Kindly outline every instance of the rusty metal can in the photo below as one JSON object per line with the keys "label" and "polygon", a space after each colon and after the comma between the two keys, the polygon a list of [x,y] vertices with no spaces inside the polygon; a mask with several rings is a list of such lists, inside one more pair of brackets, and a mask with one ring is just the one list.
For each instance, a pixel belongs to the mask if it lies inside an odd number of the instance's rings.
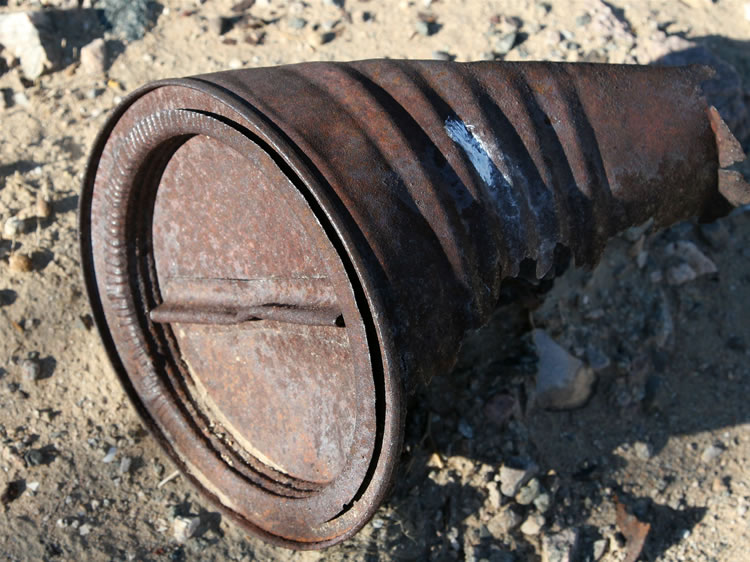
{"label": "rusty metal can", "polygon": [[367,61],[347,64],[319,63],[229,72],[153,83],[133,93],[115,110],[95,143],[81,197],[80,224],[83,271],[95,318],[114,367],[147,425],[192,483],[245,530],[290,548],[320,548],[345,539],[366,523],[386,496],[395,474],[402,439],[406,394],[438,373],[450,371],[465,333],[485,323],[497,303],[504,277],[548,278],[557,259],[570,254],[578,264],[594,264],[611,235],[653,217],[662,226],[698,214],[729,209],[720,179],[726,175],[734,205],[747,199],[746,185],[727,169],[737,144],[699,94],[705,68],[664,69],[595,65]]}

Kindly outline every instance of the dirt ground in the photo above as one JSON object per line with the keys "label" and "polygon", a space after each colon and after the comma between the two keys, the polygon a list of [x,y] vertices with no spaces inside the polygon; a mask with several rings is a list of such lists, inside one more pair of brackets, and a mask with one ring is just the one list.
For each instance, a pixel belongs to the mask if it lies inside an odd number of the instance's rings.
{"label": "dirt ground", "polygon": [[[234,0],[168,0],[150,5],[151,24],[139,40],[105,28],[98,3],[66,1],[0,2],[0,15],[21,10],[52,9],[64,55],[57,69],[29,81],[6,48],[0,66],[0,218],[4,231],[0,251],[0,557],[9,560],[609,560],[625,560],[630,544],[616,513],[623,508],[650,527],[640,560],[750,560],[750,209],[739,210],[711,227],[686,222],[665,232],[631,231],[614,241],[594,271],[569,270],[533,312],[517,301],[501,308],[491,323],[466,345],[456,370],[437,380],[412,401],[400,479],[392,497],[356,537],[323,552],[295,552],[271,547],[247,536],[204,503],[180,476],[163,482],[175,469],[143,428],[114,376],[92,323],[79,272],[75,213],[87,154],[108,113],[126,93],[150,80],[234,68],[320,60],[348,60],[379,57],[583,61],[650,64],[670,53],[701,45],[731,67],[715,93],[726,120],[749,149],[750,126],[740,80],[750,87],[750,7],[740,0],[539,1],[259,0],[242,12],[233,12]],[[551,413],[533,406],[535,354],[528,332],[538,326],[592,366],[599,377],[592,397],[582,409]],[[536,467],[536,481],[513,499],[498,493],[500,466],[518,458]],[[689,243],[716,265],[716,271],[678,285],[671,274],[680,263],[673,250]],[[103,69],[79,63],[80,48],[100,36],[106,40],[108,56]],[[189,514],[201,516],[198,532],[181,545],[173,537],[174,518]],[[30,256],[30,272],[11,265],[11,253]],[[217,25],[217,18],[239,16],[255,25]],[[12,216],[20,220],[9,230],[4,227]]]}

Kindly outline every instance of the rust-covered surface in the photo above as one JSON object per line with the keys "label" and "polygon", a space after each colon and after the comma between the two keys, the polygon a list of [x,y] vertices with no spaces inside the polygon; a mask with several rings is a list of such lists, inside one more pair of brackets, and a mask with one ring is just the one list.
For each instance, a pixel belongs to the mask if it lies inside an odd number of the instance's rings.
{"label": "rust-covered surface", "polygon": [[345,539],[367,522],[389,490],[401,448],[405,393],[452,367],[465,332],[483,325],[497,304],[504,277],[549,278],[561,259],[571,255],[579,265],[595,263],[609,237],[652,217],[661,226],[694,216],[714,216],[750,199],[750,188],[731,166],[744,156],[733,136],[699,91],[707,69],[596,65],[363,61],[241,70],[151,84],[132,94],[114,113],[95,144],[81,200],[82,261],[94,313],[113,364],[150,428],[196,486],[249,531],[291,548],[319,548]]}

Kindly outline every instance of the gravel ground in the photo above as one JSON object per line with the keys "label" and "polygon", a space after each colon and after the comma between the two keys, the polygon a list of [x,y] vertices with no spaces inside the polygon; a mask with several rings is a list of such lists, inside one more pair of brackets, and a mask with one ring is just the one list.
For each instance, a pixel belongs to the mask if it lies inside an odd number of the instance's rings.
{"label": "gravel ground", "polygon": [[[750,122],[744,84],[750,84],[750,7],[739,0],[647,0],[616,4],[596,0],[491,2],[325,0],[248,2],[167,0],[162,3],[98,1],[10,2],[0,2],[0,16],[23,10],[45,10],[58,54],[51,69],[37,78],[25,75],[31,49],[14,54],[7,44],[0,56],[0,348],[0,556],[6,559],[113,560],[599,560],[648,560],[746,560],[750,551],[749,423],[750,357],[750,210],[740,210],[712,225],[680,224],[665,232],[636,228],[615,239],[594,271],[568,270],[543,297],[523,288],[508,286],[508,299],[489,324],[468,342],[454,372],[436,380],[412,400],[401,472],[394,495],[355,538],[322,553],[286,551],[249,538],[204,503],[180,476],[143,428],[113,374],[94,330],[80,279],[76,237],[76,208],[86,154],[108,113],[125,93],[150,80],[234,68],[317,60],[349,60],[369,57],[577,61],[636,63],[709,61],[720,70],[708,94],[748,149]],[[553,338],[595,382],[583,407],[561,411],[544,410],[534,375],[542,368],[540,334]]]}

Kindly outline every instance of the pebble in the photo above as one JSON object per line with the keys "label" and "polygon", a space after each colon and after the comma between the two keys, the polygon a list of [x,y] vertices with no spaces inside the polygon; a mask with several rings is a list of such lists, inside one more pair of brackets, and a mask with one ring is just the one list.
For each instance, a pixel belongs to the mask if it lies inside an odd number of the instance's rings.
{"label": "pebble", "polygon": [[209,18],[207,22],[207,28],[212,34],[220,36],[227,32],[229,27],[228,22],[226,18],[221,16],[214,16],[216,17]]}
{"label": "pebble", "polygon": [[501,507],[502,499],[499,491],[496,482],[491,482],[487,484],[487,489],[488,495],[487,500],[492,508],[496,510]]}
{"label": "pebble", "polygon": [[522,533],[529,536],[533,536],[538,535],[545,523],[545,518],[540,514],[532,514],[527,518],[521,526],[520,529]]}
{"label": "pebble", "polygon": [[669,268],[666,272],[666,280],[668,284],[675,286],[679,286],[694,280],[698,277],[697,273],[687,263],[683,263]]}
{"label": "pebble", "polygon": [[91,525],[87,523],[81,525],[78,530],[80,536],[84,537],[90,534],[90,533],[92,529]]}
{"label": "pebble", "polygon": [[27,256],[23,254],[19,253],[13,253],[9,258],[9,268],[11,272],[20,272],[24,273],[32,271],[32,264],[31,259]]}
{"label": "pebble", "polygon": [[288,25],[290,29],[298,30],[302,29],[307,25],[307,21],[303,18],[295,17],[288,20]]}
{"label": "pebble", "polygon": [[13,101],[13,104],[22,107],[26,107],[30,105],[30,101],[28,97],[23,91],[18,91],[13,93],[12,97]]}
{"label": "pebble", "polygon": [[528,483],[521,487],[515,497],[517,503],[521,505],[530,505],[539,495],[541,491],[541,486],[537,478],[532,478]]}
{"label": "pebble", "polygon": [[[149,22],[149,2],[146,0],[100,0],[97,5],[97,8],[103,8],[104,17],[111,25],[115,33],[123,35],[128,40],[135,40],[140,39],[145,35]],[[162,14],[166,16],[168,13],[166,7]]]}
{"label": "pebble", "polygon": [[718,272],[714,262],[701,252],[695,244],[686,240],[669,243],[665,249],[666,256],[674,256],[684,261],[679,265],[667,271],[667,280],[670,284],[677,285],[694,279],[700,276]]}
{"label": "pebble", "polygon": [[546,493],[541,493],[538,497],[533,500],[533,503],[536,509],[541,513],[545,513],[549,508],[551,504],[551,498],[549,494],[545,492]]}
{"label": "pebble", "polygon": [[429,36],[433,34],[433,29],[430,23],[421,20],[416,22],[415,27],[416,31],[421,35],[425,36]]}
{"label": "pebble", "polygon": [[496,538],[501,538],[520,525],[522,521],[522,517],[514,509],[510,508],[502,511],[491,518],[486,525],[489,532]]}
{"label": "pebble", "polygon": [[585,353],[588,364],[595,372],[599,373],[610,367],[612,360],[598,348],[590,344],[586,349]]}
{"label": "pebble", "polygon": [[513,31],[503,35],[496,39],[493,45],[493,52],[498,55],[502,56],[508,54],[512,50],[515,45],[517,38],[517,33]]}
{"label": "pebble", "polygon": [[570,527],[560,532],[544,536],[542,539],[542,558],[543,562],[573,562],[580,559],[579,552],[579,531]]}
{"label": "pebble", "polygon": [[40,483],[36,481],[27,484],[27,487],[31,492],[36,493],[40,487]]}
{"label": "pebble", "polygon": [[703,451],[701,457],[703,461],[707,463],[712,461],[719,457],[723,453],[724,449],[713,444],[706,447]]}
{"label": "pebble", "polygon": [[26,78],[33,80],[39,77],[45,70],[56,67],[59,62],[59,46],[55,37],[41,31],[45,29],[54,29],[54,23],[49,15],[42,11],[31,11],[0,14],[0,42],[7,52],[19,59],[21,70]]}
{"label": "pebble", "polygon": [[432,55],[432,59],[437,60],[446,61],[450,61],[454,60],[455,56],[445,51],[437,50],[438,51],[433,51]]}
{"label": "pebble", "polygon": [[132,464],[132,459],[126,456],[121,459],[119,467],[119,473],[121,474],[125,474],[129,472]]}
{"label": "pebble", "polygon": [[23,228],[24,224],[23,220],[22,220],[14,216],[7,219],[4,224],[3,229],[4,238],[11,239],[23,232]]}
{"label": "pebble", "polygon": [[107,65],[107,49],[106,42],[101,38],[97,38],[81,48],[80,53],[80,62],[82,71],[87,74],[95,75],[102,74],[106,71]]}
{"label": "pebble", "polygon": [[200,524],[200,517],[196,516],[177,516],[173,522],[173,536],[178,543],[184,543],[194,535]]}
{"label": "pebble", "polygon": [[458,425],[458,431],[467,439],[473,439],[474,435],[474,431],[472,427],[464,419],[460,419]]}
{"label": "pebble", "polygon": [[536,384],[536,403],[543,408],[557,410],[563,410],[577,408],[583,406],[591,395],[596,379],[596,375],[594,371],[580,360],[570,354],[550,337],[544,330],[536,329],[532,331],[532,337],[539,359],[537,367]]}
{"label": "pebble", "polygon": [[117,448],[113,446],[108,449],[106,455],[102,458],[102,462],[107,464],[112,462],[114,460],[117,453]]}
{"label": "pebble", "polygon": [[340,8],[343,8],[345,4],[345,0],[324,0],[323,4]]}
{"label": "pebble", "polygon": [[629,228],[623,233],[623,237],[630,242],[636,242],[650,230],[654,222],[653,218],[650,218],[643,223]]}
{"label": "pebble", "polygon": [[609,544],[608,538],[603,538],[598,540],[593,543],[592,554],[593,554],[594,562],[599,562],[604,556],[607,552]]}
{"label": "pebble", "polygon": [[39,361],[32,357],[30,357],[23,360],[20,365],[23,373],[23,379],[27,382],[33,382],[39,379],[41,372],[41,366]]}
{"label": "pebble", "polygon": [[33,466],[37,466],[41,465],[44,461],[44,456],[41,450],[35,449],[31,449],[24,454],[24,459],[26,463],[29,467]]}
{"label": "pebble", "polygon": [[644,442],[638,441],[633,446],[636,456],[642,460],[647,460],[651,459],[652,455],[652,451],[650,445]]}
{"label": "pebble", "polygon": [[502,427],[509,422],[515,412],[520,408],[515,397],[508,393],[498,393],[491,397],[485,405],[483,410],[486,419],[497,427]]}
{"label": "pebble", "polygon": [[716,221],[715,222],[702,224],[700,226],[700,235],[713,249],[720,250],[724,249],[729,241],[730,233],[722,221]]}
{"label": "pebble", "polygon": [[516,458],[502,465],[499,472],[500,488],[502,494],[508,497],[514,497],[525,483],[537,473],[538,469],[537,465],[531,461],[523,459]]}
{"label": "pebble", "polygon": [[591,15],[588,13],[584,13],[576,18],[576,25],[580,27],[588,25],[591,21]]}
{"label": "pebble", "polygon": [[44,198],[39,198],[36,203],[36,215],[40,218],[44,219],[50,217],[52,213],[52,207],[51,202]]}

